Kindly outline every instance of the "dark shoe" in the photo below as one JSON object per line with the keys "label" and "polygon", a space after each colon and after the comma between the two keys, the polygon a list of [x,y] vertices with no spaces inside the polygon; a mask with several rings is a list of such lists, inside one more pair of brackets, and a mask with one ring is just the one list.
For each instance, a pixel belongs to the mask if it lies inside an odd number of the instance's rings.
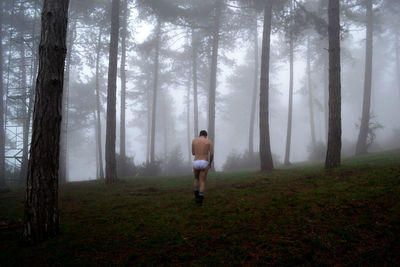
{"label": "dark shoe", "polygon": [[198,205],[199,202],[199,191],[194,191],[195,201]]}

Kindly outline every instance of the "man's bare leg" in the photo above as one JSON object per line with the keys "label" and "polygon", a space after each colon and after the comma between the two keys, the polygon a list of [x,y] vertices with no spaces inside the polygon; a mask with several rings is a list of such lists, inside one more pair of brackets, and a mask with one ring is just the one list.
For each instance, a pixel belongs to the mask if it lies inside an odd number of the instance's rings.
{"label": "man's bare leg", "polygon": [[199,201],[199,183],[200,171],[198,170],[193,169],[194,173],[194,184],[193,182],[194,188],[194,194],[196,203],[200,202]]}
{"label": "man's bare leg", "polygon": [[200,172],[200,185],[199,200],[199,204],[202,205],[203,203],[204,197],[204,193],[206,188],[205,184],[207,176],[208,170],[209,169],[207,166],[207,168],[201,171]]}

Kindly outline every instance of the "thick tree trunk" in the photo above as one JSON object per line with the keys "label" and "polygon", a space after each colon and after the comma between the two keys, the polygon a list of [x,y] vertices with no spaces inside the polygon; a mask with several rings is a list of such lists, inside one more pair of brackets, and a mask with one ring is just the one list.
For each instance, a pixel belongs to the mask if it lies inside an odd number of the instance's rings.
{"label": "thick tree trunk", "polygon": [[[2,41],[0,41],[0,186],[4,186],[5,184],[5,136],[4,113],[4,107],[3,98],[4,94],[3,83],[3,46]],[[0,6],[0,40],[3,40],[2,39],[2,35],[3,7],[3,1],[1,1]]]}
{"label": "thick tree trunk", "polygon": [[290,63],[290,70],[289,89],[289,93],[288,112],[287,131],[286,146],[284,162],[285,165],[290,165],[290,154],[291,144],[292,124],[293,102],[293,87],[294,65],[294,46],[293,35],[291,31],[290,33],[290,41],[289,39],[290,45],[289,57]]}
{"label": "thick tree trunk", "polygon": [[102,31],[101,26],[99,29],[98,42],[96,50],[96,75],[95,79],[96,103],[96,117],[97,121],[96,128],[96,142],[98,158],[98,170],[99,174],[96,178],[104,179],[103,157],[102,148],[101,131],[102,133],[101,124],[101,114],[100,91],[100,84],[99,80],[100,74],[100,59],[101,45]]}
{"label": "thick tree trunk", "polygon": [[312,85],[311,72],[311,54],[310,39],[308,36],[307,41],[307,76],[308,94],[309,114],[310,122],[311,142],[311,147],[314,148],[316,143],[315,130],[314,116],[313,99]]}
{"label": "thick tree trunk", "polygon": [[261,171],[274,169],[273,164],[271,149],[270,144],[269,121],[269,75],[270,53],[271,26],[272,14],[272,0],[267,0],[265,5],[264,12],[263,35],[262,47],[261,66],[260,89],[260,153]]}
{"label": "thick tree trunk", "polygon": [[254,71],[253,86],[252,99],[250,115],[249,136],[249,156],[252,157],[254,153],[254,129],[255,113],[256,109],[257,91],[258,87],[259,69],[258,37],[258,29],[257,18],[255,18],[254,29],[254,58],[255,62],[254,63]]}
{"label": "thick tree trunk", "polygon": [[153,164],[155,161],[155,140],[156,118],[156,112],[158,88],[159,56],[160,45],[161,35],[161,23],[160,19],[158,19],[156,33],[156,46],[155,50],[154,67],[154,76],[153,97],[152,114],[151,135],[150,159],[150,163]]}
{"label": "thick tree trunk", "polygon": [[116,155],[115,147],[116,139],[116,81],[117,75],[118,53],[118,46],[119,24],[119,0],[112,0],[111,25],[111,33],[110,44],[108,76],[107,112],[106,135],[106,150],[105,154],[106,160],[106,166],[105,181],[109,184],[117,183]]}
{"label": "thick tree trunk", "polygon": [[192,66],[193,86],[193,98],[194,104],[193,108],[194,114],[194,136],[199,136],[198,117],[198,85],[197,70],[197,66],[198,50],[197,52],[198,46],[198,40],[195,34],[195,30],[192,29]]}
{"label": "thick tree trunk", "polygon": [[340,7],[339,0],[329,0],[328,14],[329,18],[329,96],[329,128],[327,150],[325,165],[325,168],[334,168],[340,166],[341,156],[341,81],[340,44]]}
{"label": "thick tree trunk", "polygon": [[67,46],[68,53],[66,59],[64,87],[64,91],[62,105],[62,116],[63,118],[61,128],[60,158],[60,162],[59,177],[61,183],[67,182],[68,148],[68,135],[67,131],[68,127],[68,121],[69,99],[69,82],[71,65],[72,57],[72,50],[74,43],[76,35],[76,19],[74,19],[70,25],[70,29],[68,34],[69,39],[68,48]]}
{"label": "thick tree trunk", "polygon": [[36,93],[33,120],[33,129],[27,180],[24,225],[24,236],[27,241],[37,243],[57,234],[59,230],[58,201],[58,179],[60,132],[62,109],[62,99],[64,75],[64,65],[66,53],[66,41],[68,6],[69,0],[44,0],[42,11],[41,38],[39,49],[39,71],[36,86]]}
{"label": "thick tree trunk", "polygon": [[121,170],[117,170],[121,175],[125,175],[126,171],[125,172],[126,166],[125,167],[126,150],[125,132],[126,126],[126,118],[125,114],[126,110],[126,72],[125,68],[126,56],[126,46],[127,24],[128,11],[127,6],[127,0],[123,0],[122,6],[122,10],[123,18],[122,16],[121,43],[121,65],[120,69],[121,81],[121,91],[120,122],[120,164]]}
{"label": "thick tree trunk", "polygon": [[372,0],[366,0],[366,52],[365,69],[364,92],[362,114],[361,122],[356,149],[356,155],[361,155],[367,153],[368,146],[367,142],[369,126],[370,116],[371,91],[372,79],[372,68],[373,46],[373,21],[372,4]]}
{"label": "thick tree trunk", "polygon": [[208,107],[208,138],[213,142],[215,148],[215,104],[217,81],[218,58],[219,42],[220,19],[221,13],[221,0],[217,0],[215,10],[215,17],[213,33],[212,46],[211,68],[210,79],[210,83],[208,101],[209,106]]}

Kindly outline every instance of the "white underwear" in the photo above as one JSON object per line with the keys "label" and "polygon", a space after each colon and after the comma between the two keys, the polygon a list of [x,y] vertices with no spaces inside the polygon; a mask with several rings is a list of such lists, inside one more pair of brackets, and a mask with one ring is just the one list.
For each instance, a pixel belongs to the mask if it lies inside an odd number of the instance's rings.
{"label": "white underwear", "polygon": [[193,161],[193,168],[196,170],[204,170],[208,165],[208,161],[204,160],[197,160]]}

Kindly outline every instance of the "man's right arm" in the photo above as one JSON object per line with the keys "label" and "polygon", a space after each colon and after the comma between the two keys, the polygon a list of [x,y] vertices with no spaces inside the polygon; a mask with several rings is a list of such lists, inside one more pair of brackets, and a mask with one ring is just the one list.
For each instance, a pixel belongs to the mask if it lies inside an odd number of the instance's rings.
{"label": "man's right arm", "polygon": [[214,151],[212,142],[210,140],[210,144],[209,157],[209,168],[211,168],[213,159],[214,157]]}
{"label": "man's right arm", "polygon": [[195,155],[194,140],[193,139],[192,144],[192,155]]}

